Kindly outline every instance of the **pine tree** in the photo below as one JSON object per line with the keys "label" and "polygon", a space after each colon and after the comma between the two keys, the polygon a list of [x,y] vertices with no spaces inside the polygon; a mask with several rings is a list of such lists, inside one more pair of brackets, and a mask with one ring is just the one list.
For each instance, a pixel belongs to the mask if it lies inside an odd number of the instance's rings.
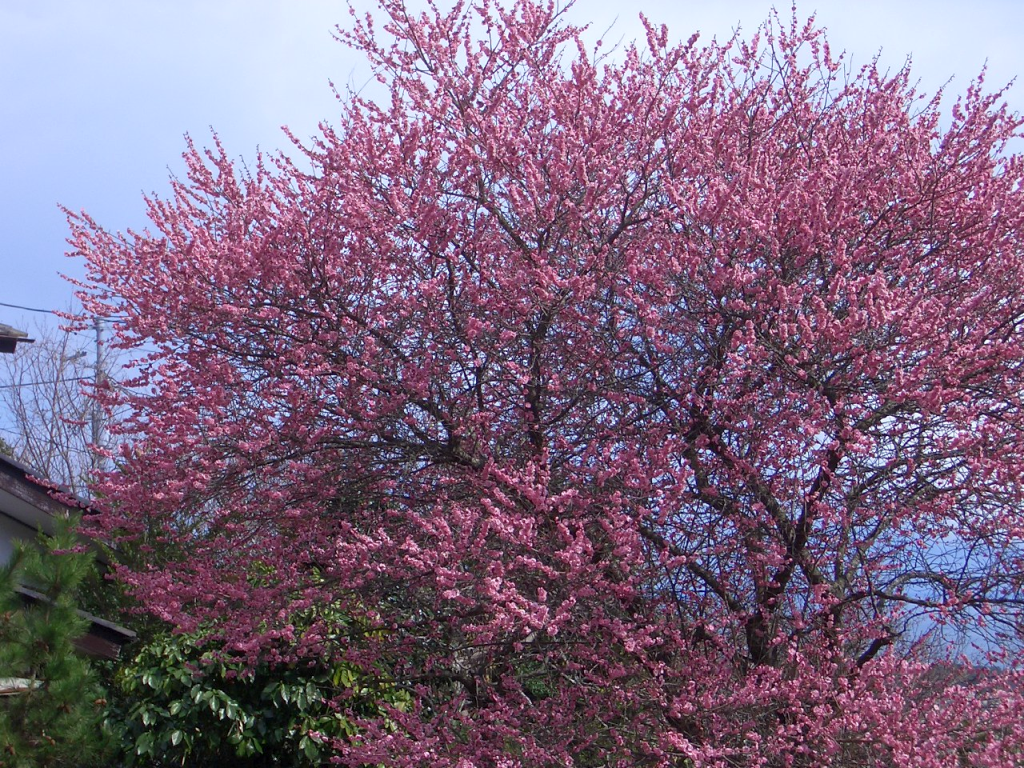
{"label": "pine tree", "polygon": [[88,630],[88,622],[75,608],[80,591],[96,567],[91,553],[79,551],[73,520],[61,520],[52,538],[40,534],[38,546],[19,544],[11,561],[0,569],[0,681],[11,693],[0,699],[0,768],[18,768],[90,764],[102,756],[105,740],[100,726],[104,702],[98,679],[88,659],[75,652],[74,641]]}

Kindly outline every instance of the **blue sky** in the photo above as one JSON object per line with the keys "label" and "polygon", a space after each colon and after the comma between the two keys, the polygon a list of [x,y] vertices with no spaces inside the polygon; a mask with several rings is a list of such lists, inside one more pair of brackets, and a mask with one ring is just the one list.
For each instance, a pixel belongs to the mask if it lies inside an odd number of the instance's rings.
{"label": "blue sky", "polygon": [[[349,19],[343,0],[0,0],[0,143],[6,151],[0,166],[0,302],[47,309],[67,307],[73,292],[57,273],[80,274],[80,265],[64,258],[66,225],[58,204],[86,210],[111,230],[145,226],[142,192],[165,192],[169,172],[179,170],[184,133],[206,144],[213,126],[231,154],[252,158],[257,146],[270,151],[287,145],[279,127],[287,124],[301,139],[315,134],[318,120],[331,121],[339,109],[327,81],[360,88],[370,75],[363,60],[330,38],[333,25]],[[923,87],[930,92],[955,75],[949,90],[959,93],[988,60],[990,87],[1001,86],[1024,69],[1024,3],[990,0],[966,2],[901,0],[822,0],[798,4],[799,15],[816,12],[819,24],[828,28],[833,48],[847,50],[856,65],[882,51],[883,62],[898,68],[910,54]],[[768,15],[773,1],[685,2],[579,0],[571,13],[575,22],[592,22],[597,32],[616,24],[607,40],[639,36],[638,12],[668,25],[673,38],[685,38],[698,29],[705,38],[728,36],[737,25],[750,32]],[[0,306],[0,321],[25,327],[41,316]],[[1024,110],[1024,84],[1009,93],[1010,104]],[[359,10],[373,9],[374,0],[357,0]],[[422,7],[420,0],[409,0],[410,8]]]}

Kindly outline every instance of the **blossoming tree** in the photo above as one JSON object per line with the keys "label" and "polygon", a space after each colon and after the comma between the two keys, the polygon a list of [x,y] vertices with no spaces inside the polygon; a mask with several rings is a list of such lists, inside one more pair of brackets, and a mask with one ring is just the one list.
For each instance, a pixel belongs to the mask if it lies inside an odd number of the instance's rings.
{"label": "blossoming tree", "polygon": [[391,100],[344,97],[341,118],[304,151],[308,169],[279,156],[239,169],[223,148],[187,150],[188,177],[148,205],[153,230],[120,236],[73,214],[73,249],[87,260],[86,310],[117,317],[121,346],[138,351],[133,389],[106,393],[131,407],[119,469],[101,484],[106,526],[177,553],[121,572],[150,608],[188,630],[214,628],[226,645],[255,662],[332,657],[409,694],[407,707],[358,708],[345,688],[333,704],[358,734],[329,744],[344,765],[1005,766],[1024,760],[1021,683],[1024,324],[1022,159],[1009,150],[1021,122],[976,82],[942,118],[939,101],[917,94],[908,71],[850,70],[814,26],[772,20],[750,39],[699,47],[649,23],[646,43],[603,56],[586,46],[553,1],[479,2],[412,18],[399,0],[382,0],[385,26],[357,17],[339,36],[369,57]]}

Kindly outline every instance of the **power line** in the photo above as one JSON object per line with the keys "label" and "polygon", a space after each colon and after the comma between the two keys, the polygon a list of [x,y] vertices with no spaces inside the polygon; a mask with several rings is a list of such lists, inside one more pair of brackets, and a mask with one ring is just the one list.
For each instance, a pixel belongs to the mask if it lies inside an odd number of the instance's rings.
{"label": "power line", "polygon": [[[62,314],[54,310],[31,307],[4,302],[0,302],[0,306],[10,308],[40,313],[57,315]],[[109,320],[124,319],[128,316],[121,314],[114,315],[104,315],[106,316],[96,315],[95,317],[105,321]]]}
{"label": "power line", "polygon": [[56,314],[56,312],[52,310],[42,309],[1,302],[0,301],[0,306],[18,309],[27,311],[50,314]]}
{"label": "power line", "polygon": [[79,377],[73,377],[50,380],[46,380],[12,383],[13,384],[0,385],[0,389],[8,389],[27,386],[43,385],[88,380],[92,380],[92,376],[81,376]]}
{"label": "power line", "polygon": [[[83,446],[87,444],[83,436],[82,445],[68,445],[65,440],[51,437],[41,437],[35,433],[30,439],[36,444],[43,444],[51,447],[55,447],[82,455],[90,453],[89,449]],[[25,439],[26,436],[23,431],[6,427],[0,427],[0,433],[4,433],[18,439]],[[17,446],[9,446],[13,448]]]}

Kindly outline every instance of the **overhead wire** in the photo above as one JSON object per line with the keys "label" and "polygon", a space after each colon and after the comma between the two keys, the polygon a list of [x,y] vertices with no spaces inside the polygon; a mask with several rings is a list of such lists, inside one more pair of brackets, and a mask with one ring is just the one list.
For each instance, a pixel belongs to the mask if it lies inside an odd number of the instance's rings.
{"label": "overhead wire", "polygon": [[50,310],[31,307],[8,303],[4,302],[0,302],[0,306],[12,308],[27,311],[51,314],[56,314],[55,310]]}
{"label": "overhead wire", "polygon": [[48,380],[44,380],[24,382],[19,382],[10,384],[0,385],[0,389],[8,389],[26,386],[32,386],[73,382],[87,380],[91,380],[93,376],[82,376],[78,377],[73,377]]}
{"label": "overhead wire", "polygon": [[[0,307],[4,307],[26,311],[48,314],[58,315],[63,314],[55,310],[32,307],[10,303],[0,301]],[[98,318],[103,320],[124,319],[128,316],[119,314],[117,315],[97,315]]]}

